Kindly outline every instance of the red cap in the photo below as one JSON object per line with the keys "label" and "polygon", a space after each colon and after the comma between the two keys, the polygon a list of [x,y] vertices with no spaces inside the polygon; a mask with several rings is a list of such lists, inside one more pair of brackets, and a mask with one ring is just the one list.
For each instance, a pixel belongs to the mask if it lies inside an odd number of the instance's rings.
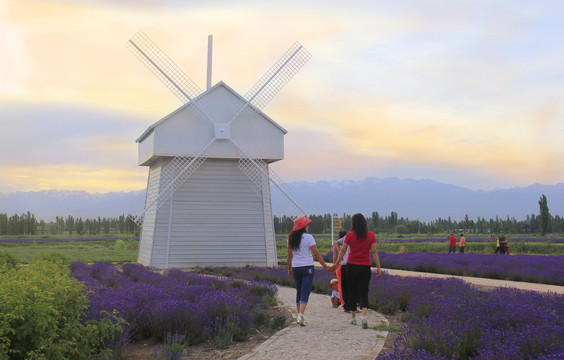
{"label": "red cap", "polygon": [[303,228],[311,222],[312,220],[309,219],[304,216],[300,216],[294,220],[294,224],[293,229],[294,231]]}

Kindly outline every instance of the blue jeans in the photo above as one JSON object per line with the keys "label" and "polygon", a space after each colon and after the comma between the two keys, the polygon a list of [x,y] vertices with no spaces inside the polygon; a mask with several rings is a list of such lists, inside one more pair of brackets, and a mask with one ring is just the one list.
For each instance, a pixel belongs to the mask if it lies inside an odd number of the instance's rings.
{"label": "blue jeans", "polygon": [[310,294],[312,289],[312,285],[314,276],[314,266],[295,267],[292,267],[292,272],[297,292],[296,295],[296,304],[298,305],[301,303],[307,304],[309,299]]}

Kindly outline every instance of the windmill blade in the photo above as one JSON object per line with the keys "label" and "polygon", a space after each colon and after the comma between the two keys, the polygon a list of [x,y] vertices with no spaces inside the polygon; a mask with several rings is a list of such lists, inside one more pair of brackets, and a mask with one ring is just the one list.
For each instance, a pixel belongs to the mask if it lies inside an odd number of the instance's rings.
{"label": "windmill blade", "polygon": [[[170,90],[185,104],[190,103],[191,109],[197,118],[215,125],[204,109],[205,98],[199,97],[203,91],[143,32],[139,31],[126,43],[126,47]],[[204,161],[208,157],[203,155],[214,139],[212,139],[196,156],[180,155],[175,157],[161,170],[164,177],[157,196],[150,198],[151,194],[146,195],[144,210],[131,217],[138,225],[142,224],[146,212],[152,209],[157,209],[170,198],[173,194]]]}
{"label": "windmill blade", "polygon": [[144,217],[147,212],[156,210],[170,199],[174,193],[194,172],[208,158],[206,151],[216,139],[212,139],[196,155],[191,157],[181,156],[176,156],[161,170],[162,174],[161,187],[158,192],[158,195],[149,198],[150,194],[146,194],[146,202],[143,211],[135,215],[131,216],[132,220],[136,222],[140,227],[143,222]]}
{"label": "windmill blade", "polygon": [[[249,91],[245,96],[246,103],[241,108],[229,121],[230,124],[237,119],[248,115],[262,109],[288,82],[301,68],[311,58],[311,54],[297,41],[281,57]],[[274,189],[278,190],[289,203],[303,215],[305,215],[309,213],[302,204],[298,204],[297,198],[279,177],[269,168],[264,160],[252,156],[231,138],[231,142],[240,150],[242,155],[239,162],[239,167],[260,189],[264,191],[266,186],[272,185]],[[268,179],[268,182],[263,181],[264,178]]]}
{"label": "windmill blade", "polygon": [[311,54],[298,42],[295,42],[282,56],[262,77],[248,92],[244,97],[246,101],[239,111],[234,115],[228,123],[231,123],[238,118],[256,110],[262,110],[272,99],[305,64],[311,58]]}
{"label": "windmill blade", "polygon": [[286,199],[290,206],[295,211],[289,211],[286,213],[296,213],[295,209],[299,215],[306,215],[311,213],[303,204],[303,201],[299,200],[299,198],[272,169],[269,168],[267,163],[264,160],[250,156],[240,145],[231,140],[241,153],[241,156],[239,160],[239,168],[263,191],[269,190],[270,185],[282,195],[282,197]]}
{"label": "windmill blade", "polygon": [[[292,214],[296,216],[312,214],[310,211],[298,197],[274,171],[270,169],[264,160],[260,159],[255,159],[248,157],[242,157],[239,161],[239,167],[262,191],[273,190],[278,193],[281,200],[286,200],[286,206],[280,205],[279,207],[283,210],[284,214]],[[263,179],[269,179],[266,181]]]}
{"label": "windmill blade", "polygon": [[295,42],[282,56],[263,76],[248,92],[245,97],[249,104],[261,111],[270,101],[306,63],[312,56],[299,42]]}
{"label": "windmill blade", "polygon": [[139,30],[125,45],[151,72],[185,104],[189,102],[202,93],[202,90],[150,39],[145,33]]}

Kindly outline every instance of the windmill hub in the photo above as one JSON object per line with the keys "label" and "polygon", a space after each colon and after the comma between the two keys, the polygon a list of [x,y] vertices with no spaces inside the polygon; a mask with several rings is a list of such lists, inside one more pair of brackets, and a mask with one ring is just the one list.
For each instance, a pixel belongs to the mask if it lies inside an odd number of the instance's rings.
{"label": "windmill hub", "polygon": [[214,132],[215,139],[229,139],[230,137],[230,127],[228,123],[215,123],[215,134]]}

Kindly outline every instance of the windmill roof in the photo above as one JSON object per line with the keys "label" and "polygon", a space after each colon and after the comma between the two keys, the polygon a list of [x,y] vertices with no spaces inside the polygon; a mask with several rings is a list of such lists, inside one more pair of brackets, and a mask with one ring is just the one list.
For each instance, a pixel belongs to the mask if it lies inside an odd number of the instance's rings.
{"label": "windmill roof", "polygon": [[[165,121],[173,115],[180,111],[186,107],[191,106],[192,103],[201,97],[211,92],[218,87],[223,87],[241,100],[246,103],[247,101],[238,93],[222,81],[220,81],[209,89],[205,91],[199,95],[191,101],[181,106],[172,112],[150,126],[146,129],[140,137],[136,139],[137,143],[141,142],[144,138],[150,134],[158,125]],[[287,133],[287,130],[285,129],[273,120],[267,115],[259,109],[250,104],[249,104],[255,111],[285,134]]]}

